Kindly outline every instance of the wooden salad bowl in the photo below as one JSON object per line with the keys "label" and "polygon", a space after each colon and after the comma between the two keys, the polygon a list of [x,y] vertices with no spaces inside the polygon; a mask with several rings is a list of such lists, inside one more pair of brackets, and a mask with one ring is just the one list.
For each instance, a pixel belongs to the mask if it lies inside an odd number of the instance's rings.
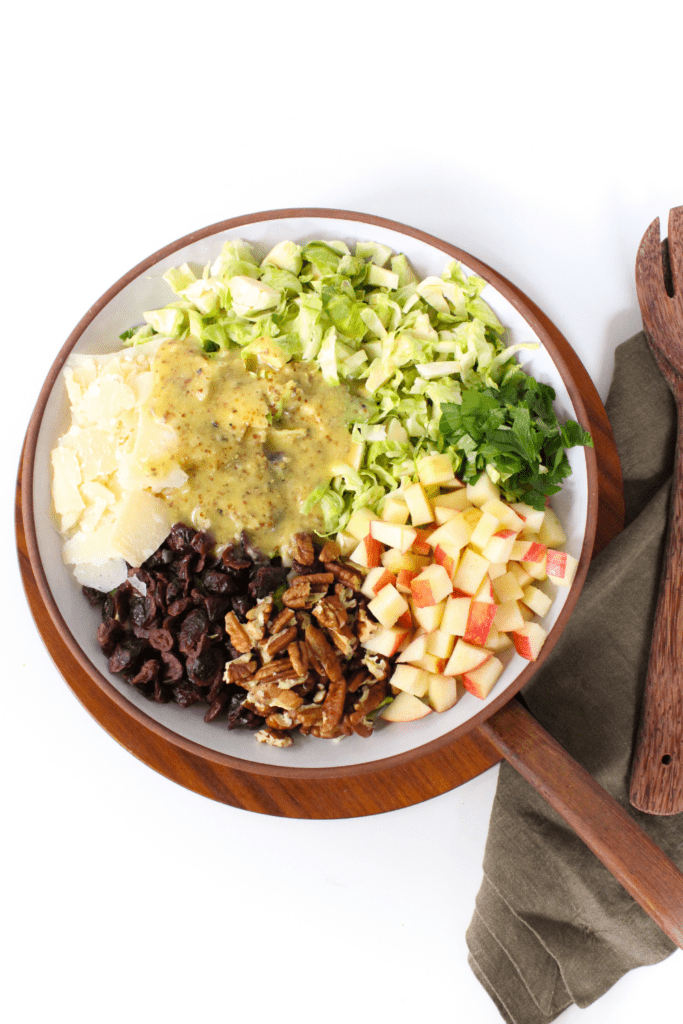
{"label": "wooden salad bowl", "polygon": [[[271,211],[225,221],[196,232],[154,254],[114,285],[85,316],[63,347],[42,390],[28,430],[18,483],[16,514],[17,547],[26,594],[39,632],[59,670],[78,699],[111,736],[137,757],[173,781],[209,798],[259,813],[306,818],[342,818],[394,810],[439,795],[476,776],[505,757],[560,814],[674,942],[683,947],[683,875],[610,796],[554,740],[513,697],[551,652],[575,606],[591,560],[623,527],[623,494],[619,461],[606,413],[585,368],[559,331],[528,297],[502,276],[473,256],[425,233],[382,218],[338,210],[296,209]],[[551,355],[569,393],[580,424],[591,432],[595,448],[585,450],[588,482],[588,516],[576,580],[539,657],[481,711],[450,732],[398,756],[351,765],[305,768],[257,763],[221,753],[170,731],[127,700],[84,654],[66,624],[48,584],[38,545],[33,492],[36,445],[44,410],[64,362],[80,335],[116,293],[157,261],[194,241],[224,230],[272,220],[302,218],[308,222],[319,217],[358,222],[411,236],[458,259],[493,285],[526,320]]]}

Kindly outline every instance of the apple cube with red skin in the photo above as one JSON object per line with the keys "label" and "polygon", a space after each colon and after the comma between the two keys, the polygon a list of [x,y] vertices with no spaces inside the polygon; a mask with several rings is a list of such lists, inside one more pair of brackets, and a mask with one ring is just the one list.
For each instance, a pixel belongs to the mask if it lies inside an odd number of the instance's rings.
{"label": "apple cube with red skin", "polygon": [[545,580],[547,577],[546,567],[547,563],[547,555],[544,555],[540,561],[523,561],[520,563],[524,569],[528,572],[531,577],[539,581]]}
{"label": "apple cube with red skin", "polygon": [[491,580],[487,573],[473,598],[476,601],[487,602],[485,603],[495,604],[496,600]]}
{"label": "apple cube with red skin", "polygon": [[508,560],[524,562],[541,563],[546,555],[546,546],[534,540],[518,540],[513,544],[512,551]]}
{"label": "apple cube with red skin", "polygon": [[522,628],[513,632],[512,637],[517,654],[526,659],[532,662],[536,660],[544,644],[547,634],[538,622],[532,621],[526,623]]}
{"label": "apple cube with red skin", "polygon": [[454,677],[430,673],[427,698],[434,711],[442,713],[453,707],[461,696],[463,690]]}
{"label": "apple cube with red skin", "polygon": [[442,631],[453,636],[463,637],[467,627],[472,599],[467,596],[449,596],[446,602],[446,605],[440,627]]}
{"label": "apple cube with red skin", "polygon": [[381,562],[381,557],[384,550],[383,545],[369,534],[367,534],[350,555],[350,560],[361,567],[370,568],[374,568],[380,566]]}
{"label": "apple cube with red skin", "polygon": [[462,675],[462,681],[465,688],[477,698],[484,699],[489,695],[503,670],[503,665],[501,661],[492,655],[486,663],[478,668],[470,670]]}
{"label": "apple cube with red skin", "polygon": [[[387,584],[369,603],[367,607],[369,612],[386,628],[393,627],[404,613],[409,612],[409,606],[405,599],[392,584]],[[407,624],[409,629],[412,624],[412,618]]]}
{"label": "apple cube with red skin", "polygon": [[472,596],[476,594],[487,572],[489,561],[483,556],[468,548],[464,552],[453,580],[453,589]]}
{"label": "apple cube with red skin", "polygon": [[376,653],[386,657],[393,657],[399,650],[410,634],[410,630],[396,626],[389,628],[380,628],[361,644],[364,649],[372,653]]}
{"label": "apple cube with red skin", "polygon": [[445,523],[433,531],[429,538],[429,545],[435,549],[437,545],[453,547],[461,550],[468,544],[475,525],[467,515],[468,509],[459,512]]}
{"label": "apple cube with red skin", "polygon": [[416,554],[427,555],[431,555],[431,548],[429,542],[429,538],[433,532],[431,528],[426,529],[415,529],[416,537],[411,546],[411,550]]}
{"label": "apple cube with red skin", "polygon": [[408,507],[405,501],[400,497],[391,493],[386,499],[382,508],[382,518],[384,521],[403,525],[407,524],[410,515]]}
{"label": "apple cube with red skin", "polygon": [[514,575],[521,587],[526,586],[532,579],[531,575],[521,563],[517,562],[508,562],[507,569]]}
{"label": "apple cube with red skin", "polygon": [[451,676],[462,675],[467,672],[480,667],[492,656],[491,652],[480,646],[472,645],[462,639],[458,639],[453,652],[444,670],[444,674]]}
{"label": "apple cube with red skin", "polygon": [[552,603],[552,597],[545,593],[539,588],[529,584],[523,591],[522,599],[525,605],[533,612],[542,617],[546,615],[550,608]]}
{"label": "apple cube with red skin", "polygon": [[570,587],[575,577],[578,566],[578,560],[565,552],[552,549],[548,549],[547,553],[546,568],[546,572],[549,579],[555,584],[562,587]]}
{"label": "apple cube with red skin", "polygon": [[440,627],[446,603],[446,600],[434,605],[429,605],[422,607],[417,606],[414,601],[411,601],[411,608],[413,619],[426,633],[431,633]]}
{"label": "apple cube with red skin", "polygon": [[487,649],[495,653],[499,653],[513,647],[513,642],[508,633],[499,632],[494,624],[491,628],[485,644]]}
{"label": "apple cube with red skin", "polygon": [[426,672],[422,669],[413,665],[401,663],[396,665],[395,669],[390,681],[392,686],[396,688],[412,694],[418,697],[422,697],[426,695],[429,681]]}
{"label": "apple cube with red skin", "polygon": [[370,526],[373,521],[379,520],[379,517],[366,508],[364,507],[355,511],[351,516],[344,531],[360,541],[370,532]]}
{"label": "apple cube with red skin", "polygon": [[456,490],[441,494],[435,497],[432,501],[432,505],[435,513],[438,508],[451,509],[457,511],[462,511],[471,504],[467,497],[466,488],[463,486]]}
{"label": "apple cube with red skin", "polygon": [[497,607],[494,603],[472,600],[466,628],[463,639],[469,643],[483,646],[486,642],[489,632],[497,613]]}
{"label": "apple cube with red skin", "polygon": [[374,568],[370,569],[361,587],[361,592],[371,601],[385,586],[390,584],[396,586],[397,577],[383,566],[379,566]]}
{"label": "apple cube with red skin", "polygon": [[429,673],[441,674],[445,668],[448,658],[439,658],[428,653],[419,658],[412,660],[410,664],[423,670]]}
{"label": "apple cube with red skin", "polygon": [[409,486],[402,492],[409,509],[410,513],[411,522],[413,526],[418,526],[433,522],[434,518],[431,504],[421,483],[416,483]]}
{"label": "apple cube with red skin", "polygon": [[511,556],[512,551],[518,535],[507,527],[503,527],[495,532],[485,547],[482,552],[483,556],[492,562],[500,564],[508,562]]}
{"label": "apple cube with red skin", "polygon": [[434,550],[433,558],[435,563],[443,566],[452,582],[460,560],[461,549],[444,543],[445,544],[438,544]]}
{"label": "apple cube with red skin", "polygon": [[487,574],[492,581],[508,572],[506,563],[493,563],[492,561],[487,570]]}
{"label": "apple cube with red skin", "polygon": [[396,580],[396,586],[399,591],[404,594],[411,594],[411,583],[414,578],[419,575],[420,570],[416,569],[411,570],[405,569],[401,569],[395,578]]}
{"label": "apple cube with red skin", "polygon": [[524,537],[533,536],[539,533],[545,517],[545,512],[542,510],[537,510],[530,506],[524,503],[511,503],[510,508],[522,519],[524,524],[521,532]]}
{"label": "apple cube with red skin", "polygon": [[404,553],[411,547],[417,536],[416,530],[411,527],[395,523],[380,520],[370,523],[370,533],[373,538],[388,548],[394,548]]}
{"label": "apple cube with red skin", "polygon": [[425,567],[422,571],[411,583],[411,588],[414,604],[420,608],[432,605],[436,605],[443,601],[452,592],[452,582],[444,567],[435,563]]}

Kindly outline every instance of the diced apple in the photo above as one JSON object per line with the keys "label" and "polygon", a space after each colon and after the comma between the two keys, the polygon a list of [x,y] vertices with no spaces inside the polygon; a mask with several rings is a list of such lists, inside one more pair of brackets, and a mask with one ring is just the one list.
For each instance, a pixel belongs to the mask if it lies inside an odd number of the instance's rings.
{"label": "diced apple", "polygon": [[523,528],[524,522],[509,505],[499,499],[491,499],[481,506],[483,512],[488,512],[493,515],[506,527],[518,533]]}
{"label": "diced apple", "polygon": [[501,674],[504,666],[501,661],[492,655],[488,661],[479,668],[468,671],[462,675],[462,681],[465,688],[477,698],[484,699],[488,696]]}
{"label": "diced apple", "polygon": [[426,634],[426,653],[433,655],[438,658],[443,658],[448,659],[452,653],[455,642],[455,637],[446,632],[441,628],[429,634]]}
{"label": "diced apple", "polygon": [[542,560],[530,562],[528,561],[524,561],[520,563],[525,570],[529,573],[530,577],[539,581],[545,580],[547,577],[547,555],[544,555]]}
{"label": "diced apple", "polygon": [[486,512],[481,515],[474,529],[470,538],[469,544],[480,552],[482,552],[494,534],[501,529],[501,523],[497,518]]}
{"label": "diced apple", "polygon": [[432,454],[421,457],[417,460],[416,465],[419,481],[425,486],[434,485],[439,485],[449,480],[453,477],[453,468],[450,456],[447,454]]}
{"label": "diced apple", "polygon": [[408,507],[404,499],[394,494],[390,494],[386,499],[382,508],[382,519],[387,522],[400,524],[403,525],[407,523],[410,515]]}
{"label": "diced apple", "polygon": [[392,572],[398,575],[401,570],[413,570],[418,573],[431,562],[429,556],[415,554],[411,552],[402,552],[397,549],[388,549],[381,554],[381,564]]}
{"label": "diced apple", "polygon": [[378,567],[381,563],[381,557],[383,550],[383,545],[368,533],[360,542],[349,557],[352,562],[362,567],[371,568]]}
{"label": "diced apple", "polygon": [[547,553],[546,572],[549,579],[555,584],[562,587],[570,587],[575,577],[578,566],[578,561],[572,556],[565,552],[552,549],[548,549]]}
{"label": "diced apple", "polygon": [[509,600],[501,603],[497,608],[493,622],[496,628],[500,632],[512,632],[524,626],[524,618],[518,602],[514,600]]}
{"label": "diced apple", "polygon": [[508,560],[513,561],[541,563],[546,554],[546,547],[537,541],[531,540],[518,540],[513,544],[511,553]]}
{"label": "diced apple", "polygon": [[411,588],[414,604],[420,608],[436,605],[443,601],[452,592],[452,585],[451,580],[445,568],[437,563],[433,563],[426,567],[422,571],[411,583]]}
{"label": "diced apple", "polygon": [[493,581],[497,578],[503,575],[508,571],[506,563],[491,563],[487,569],[487,573],[490,579]]}
{"label": "diced apple", "polygon": [[407,722],[417,720],[431,713],[432,708],[415,696],[406,692],[400,692],[392,702],[380,711],[380,716],[385,720],[391,722]]}
{"label": "diced apple", "polygon": [[390,584],[396,586],[397,580],[396,576],[384,567],[380,566],[370,569],[361,587],[361,591],[370,601],[386,586]]}
{"label": "diced apple", "polygon": [[341,531],[337,534],[335,539],[340,551],[340,555],[343,557],[349,557],[358,545],[358,539],[345,531]]}
{"label": "diced apple", "polygon": [[405,444],[408,440],[408,435],[406,429],[401,424],[398,418],[393,418],[390,422],[387,428],[387,440],[396,442],[400,444]]}
{"label": "diced apple", "polygon": [[418,697],[423,697],[427,692],[429,680],[425,671],[415,666],[401,663],[397,665],[390,680],[392,686]]}
{"label": "diced apple", "polygon": [[368,605],[368,611],[386,628],[392,627],[405,612],[409,612],[409,607],[405,599],[392,584],[387,584]]}
{"label": "diced apple", "polygon": [[497,485],[491,480],[486,472],[483,472],[474,484],[467,484],[467,496],[469,501],[474,505],[483,506],[485,502],[493,499],[498,500],[500,496],[500,491]]}
{"label": "diced apple", "polygon": [[492,581],[492,586],[497,599],[500,603],[511,600],[522,600],[524,592],[515,575],[511,572],[506,572]]}
{"label": "diced apple", "polygon": [[443,601],[438,604],[421,607],[417,606],[414,601],[411,601],[411,610],[414,622],[423,628],[427,633],[431,633],[440,627],[445,608],[446,601]]}
{"label": "diced apple", "polygon": [[453,590],[457,590],[465,594],[472,595],[476,594],[486,574],[489,562],[485,557],[468,548],[464,552],[453,580]]}
{"label": "diced apple", "polygon": [[388,548],[395,548],[404,553],[411,547],[417,536],[416,530],[408,526],[380,520],[370,523],[370,535]]}
{"label": "diced apple", "polygon": [[519,609],[522,616],[525,621],[533,621],[535,617],[535,613],[526,605],[522,601],[519,604]]}
{"label": "diced apple", "polygon": [[497,603],[492,583],[487,573],[486,573],[479,588],[474,596],[474,601],[484,602],[486,603],[493,604]]}
{"label": "diced apple", "polygon": [[412,525],[417,526],[426,524],[434,521],[433,511],[429,500],[421,483],[416,483],[408,486],[403,492],[403,496],[408,506]]}
{"label": "diced apple", "polygon": [[416,537],[411,546],[411,550],[417,554],[429,555],[431,552],[431,548],[429,543],[429,539],[433,530],[430,528],[426,529],[415,529]]}
{"label": "diced apple", "polygon": [[535,613],[542,617],[546,615],[550,608],[552,603],[552,597],[542,591],[538,588],[530,584],[523,591],[522,602]]}
{"label": "diced apple", "polygon": [[463,637],[466,630],[469,617],[470,607],[473,600],[469,597],[460,597],[448,596],[441,624],[440,630],[455,637]]}
{"label": "diced apple", "polygon": [[457,510],[453,508],[445,507],[434,505],[433,508],[434,516],[434,520],[437,526],[441,526],[457,515]]}
{"label": "diced apple", "polygon": [[514,575],[521,587],[526,586],[532,579],[531,574],[518,562],[508,562],[507,569],[509,571]]}
{"label": "diced apple", "polygon": [[453,677],[440,674],[430,674],[427,694],[427,698],[434,711],[442,713],[453,707],[457,702],[464,690]]}
{"label": "diced apple", "polygon": [[497,614],[497,606],[493,603],[472,600],[466,630],[463,637],[465,642],[478,645],[484,645],[491,627]]}
{"label": "diced apple", "polygon": [[427,653],[420,658],[411,660],[411,665],[419,668],[429,673],[434,673],[438,674],[442,673],[447,663],[448,658],[439,658],[431,654]]}
{"label": "diced apple", "polygon": [[460,549],[467,545],[474,529],[474,525],[466,518],[466,511],[459,512],[445,523],[432,532],[429,538],[429,544],[434,549],[438,544],[451,546]]}
{"label": "diced apple", "polygon": [[546,508],[543,523],[539,531],[539,535],[538,539],[548,547],[555,549],[562,548],[566,543],[566,535],[555,512],[551,508]]}
{"label": "diced apple", "polygon": [[516,651],[520,656],[530,661],[535,661],[546,639],[547,633],[539,623],[533,621],[527,623],[520,629],[512,633],[512,637]]}
{"label": "diced apple", "polygon": [[397,626],[411,630],[413,629],[414,624],[410,607],[400,615],[396,622]]}
{"label": "diced apple", "polygon": [[480,667],[492,657],[491,652],[480,646],[472,645],[459,638],[456,642],[454,650],[443,673],[450,676],[460,675]]}
{"label": "diced apple", "polygon": [[357,542],[361,540],[370,533],[370,524],[374,521],[378,521],[379,517],[364,507],[355,511],[351,516],[346,526],[345,532],[356,538]]}
{"label": "diced apple", "polygon": [[411,570],[405,569],[400,569],[396,577],[396,586],[399,592],[401,593],[410,595],[412,593],[410,584],[411,585],[412,580],[420,573],[418,569]]}
{"label": "diced apple", "polygon": [[524,524],[521,532],[524,537],[538,534],[544,521],[545,513],[543,510],[537,510],[527,504],[521,503],[511,503],[510,508],[522,519]]}
{"label": "diced apple", "polygon": [[458,489],[443,493],[435,497],[432,502],[435,513],[437,508],[449,508],[458,511],[462,511],[471,504],[468,499],[466,488],[463,486]]}
{"label": "diced apple", "polygon": [[492,625],[487,638],[485,648],[495,653],[503,652],[513,646],[513,642],[509,635],[498,631],[494,624]]}
{"label": "diced apple", "polygon": [[415,637],[400,654],[396,661],[400,663],[410,663],[421,658],[428,653],[427,648],[428,638],[431,634],[424,633],[419,636]]}
{"label": "diced apple", "polygon": [[434,550],[434,562],[443,566],[452,582],[460,560],[460,549],[454,546],[437,544]]}
{"label": "diced apple", "polygon": [[368,651],[379,654],[385,657],[393,657],[398,651],[409,635],[410,631],[403,628],[393,627],[391,628],[380,628],[370,637],[362,643],[362,647]]}
{"label": "diced apple", "polygon": [[488,560],[497,563],[506,563],[510,560],[511,554],[518,535],[514,532],[505,526],[494,533],[484,549],[482,553]]}

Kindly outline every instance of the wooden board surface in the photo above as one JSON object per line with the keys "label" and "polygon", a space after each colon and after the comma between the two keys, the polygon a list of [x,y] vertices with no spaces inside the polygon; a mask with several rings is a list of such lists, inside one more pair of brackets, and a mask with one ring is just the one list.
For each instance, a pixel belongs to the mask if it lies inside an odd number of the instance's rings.
{"label": "wooden board surface", "polygon": [[[209,798],[258,813],[301,818],[345,818],[385,812],[418,803],[451,790],[482,773],[500,760],[500,756],[479,727],[405,764],[381,768],[370,764],[361,772],[349,771],[335,777],[282,779],[272,774],[255,775],[223,764],[206,749],[178,742],[147,728],[96,686],[65,644],[51,620],[35,580],[28,556],[21,499],[21,469],[16,498],[16,537],[20,569],[29,605],[39,632],[57,668],[79,701],[109,734],[144,763],[176,783]],[[583,400],[594,441],[598,468],[598,521],[593,554],[599,552],[623,527],[623,491],[620,465],[609,422],[598,394],[579,358],[551,321],[520,290],[491,269],[478,264],[513,294],[516,306],[540,323],[565,359]]]}

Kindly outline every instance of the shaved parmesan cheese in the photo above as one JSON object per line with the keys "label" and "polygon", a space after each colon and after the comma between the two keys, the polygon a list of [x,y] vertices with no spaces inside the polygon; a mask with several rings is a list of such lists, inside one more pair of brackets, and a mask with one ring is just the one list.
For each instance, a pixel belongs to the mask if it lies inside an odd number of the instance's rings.
{"label": "shaved parmesan cheese", "polygon": [[78,489],[82,479],[80,465],[75,452],[67,447],[59,447],[53,450],[51,457],[53,472],[53,499],[55,510],[59,515],[69,515],[83,510],[85,506]]}
{"label": "shaved parmesan cheese", "polygon": [[74,575],[79,584],[105,592],[113,590],[127,579],[127,567],[124,559],[113,559],[99,566],[85,563],[74,567]]}
{"label": "shaved parmesan cheese", "polygon": [[173,524],[173,519],[170,509],[162,499],[154,497],[145,491],[130,492],[124,499],[111,538],[112,548],[132,566],[140,566],[161,544],[169,533]]}

